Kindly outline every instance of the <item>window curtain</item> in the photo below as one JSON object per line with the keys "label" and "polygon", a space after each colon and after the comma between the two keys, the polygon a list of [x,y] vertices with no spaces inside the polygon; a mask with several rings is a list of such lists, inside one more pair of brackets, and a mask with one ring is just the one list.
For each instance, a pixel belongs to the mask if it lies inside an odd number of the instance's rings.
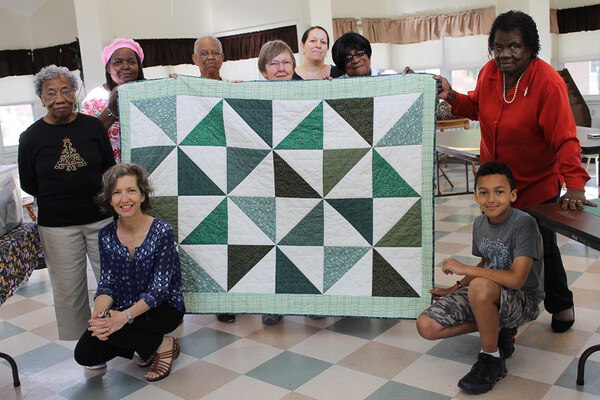
{"label": "window curtain", "polygon": [[136,39],[144,51],[144,56],[143,67],[149,67],[161,65],[169,65],[192,64],[193,45],[196,39]]}
{"label": "window curtain", "polygon": [[358,23],[356,18],[335,18],[332,20],[333,26],[333,41],[337,40],[341,35],[347,32],[358,32]]}
{"label": "window curtain", "polygon": [[48,65],[53,64],[66,67],[70,70],[81,70],[80,51],[78,40],[70,43],[49,47],[31,50],[8,50],[0,51],[0,78],[8,76],[21,75],[29,75],[37,73],[40,69]]}
{"label": "window curtain", "polygon": [[600,30],[600,4],[588,6],[564,9],[557,11],[557,18],[559,33],[565,33],[585,31]]}
{"label": "window curtain", "polygon": [[559,31],[557,15],[557,10],[555,9],[550,9],[550,33],[556,34],[560,33]]}

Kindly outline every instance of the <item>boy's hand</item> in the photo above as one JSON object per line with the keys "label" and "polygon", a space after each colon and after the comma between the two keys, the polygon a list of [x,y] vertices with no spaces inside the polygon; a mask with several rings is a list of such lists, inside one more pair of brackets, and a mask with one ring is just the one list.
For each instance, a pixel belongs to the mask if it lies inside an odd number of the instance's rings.
{"label": "boy's hand", "polygon": [[433,295],[434,300],[438,300],[442,297],[453,292],[450,288],[446,288],[434,287],[434,288],[427,291]]}
{"label": "boy's hand", "polygon": [[442,271],[447,275],[457,274],[460,275],[466,275],[465,268],[466,266],[455,259],[451,258],[445,258],[447,259],[443,259],[443,264]]}

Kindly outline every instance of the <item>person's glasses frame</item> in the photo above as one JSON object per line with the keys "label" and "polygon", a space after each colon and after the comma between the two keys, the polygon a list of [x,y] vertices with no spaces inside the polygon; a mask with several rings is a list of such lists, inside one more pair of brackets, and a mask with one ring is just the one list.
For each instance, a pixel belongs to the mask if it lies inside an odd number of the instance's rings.
{"label": "person's glasses frame", "polygon": [[218,51],[201,51],[197,54],[201,57],[205,58],[211,55],[216,58],[217,58],[223,55],[223,53]]}
{"label": "person's glasses frame", "polygon": [[359,58],[364,56],[366,53],[366,51],[364,50],[356,50],[354,54],[347,54],[344,59],[346,64],[351,63],[354,58],[355,57]]}
{"label": "person's glasses frame", "polygon": [[44,93],[42,95],[45,99],[50,100],[56,100],[59,95],[63,97],[63,99],[73,99],[75,96],[75,92],[69,89],[64,89],[59,92],[59,93],[52,91]]}
{"label": "person's glasses frame", "polygon": [[279,65],[284,65],[282,66],[286,69],[292,68],[293,67],[293,63],[292,60],[288,59],[280,61],[272,61],[267,64],[268,67],[272,69],[276,69],[279,68]]}

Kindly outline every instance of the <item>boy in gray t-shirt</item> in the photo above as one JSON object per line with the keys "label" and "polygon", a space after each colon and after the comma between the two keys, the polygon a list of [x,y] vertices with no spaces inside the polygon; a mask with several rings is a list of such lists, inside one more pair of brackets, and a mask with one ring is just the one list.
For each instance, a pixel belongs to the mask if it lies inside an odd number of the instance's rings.
{"label": "boy in gray t-shirt", "polygon": [[482,349],[470,372],[457,383],[459,387],[472,393],[483,393],[489,391],[495,383],[506,375],[505,359],[511,356],[514,351],[514,337],[518,326],[537,318],[540,304],[544,297],[542,258],[543,254],[542,241],[535,219],[526,213],[511,207],[517,196],[513,175],[506,165],[494,162],[488,162],[480,167],[475,179],[475,198],[484,214],[476,218],[473,225],[472,255],[483,257],[477,266],[466,265],[452,258],[444,259],[442,271],[446,274],[465,275],[451,288],[435,288],[430,291],[437,301],[424,311],[417,319],[417,328],[420,335],[426,339],[433,340],[479,331],[482,344]]}

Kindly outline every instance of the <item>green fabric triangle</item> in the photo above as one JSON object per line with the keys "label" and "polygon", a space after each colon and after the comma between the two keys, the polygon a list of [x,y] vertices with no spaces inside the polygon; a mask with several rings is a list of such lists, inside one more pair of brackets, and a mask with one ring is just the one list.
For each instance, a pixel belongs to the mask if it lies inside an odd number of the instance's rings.
{"label": "green fabric triangle", "polygon": [[273,118],[272,111],[272,101],[270,100],[242,99],[224,99],[248,125],[267,143],[269,147],[272,147],[272,122]]}
{"label": "green fabric triangle", "polygon": [[420,297],[416,291],[411,286],[378,252],[373,248],[373,257],[372,296],[377,297]]}
{"label": "green fabric triangle", "polygon": [[268,252],[275,246],[271,245],[228,245],[228,284],[228,291],[236,285],[259,261],[263,259]]}
{"label": "green fabric triangle", "polygon": [[278,293],[301,294],[322,294],[312,283],[293,263],[278,247],[276,253],[276,279],[275,292]]}
{"label": "green fabric triangle", "polygon": [[193,145],[198,146],[226,146],[226,142],[223,117],[223,100],[220,100],[213,108],[196,126],[179,145],[183,146]]}
{"label": "green fabric triangle", "polygon": [[183,292],[200,293],[224,293],[225,291],[195,260],[180,247],[179,248],[179,255],[181,262],[182,286]]}
{"label": "green fabric triangle", "polygon": [[227,191],[229,193],[242,182],[271,151],[272,150],[238,148],[234,147],[227,147]]}
{"label": "green fabric triangle", "polygon": [[324,213],[323,202],[321,200],[282,240],[277,244],[284,245],[313,246],[323,246],[324,238]]}
{"label": "green fabric triangle", "polygon": [[420,247],[421,245],[422,234],[421,227],[421,199],[419,199],[405,214],[380,240],[376,245],[379,247]]}
{"label": "green fabric triangle", "polygon": [[357,198],[355,199],[327,199],[326,201],[333,207],[365,238],[369,244],[372,244],[373,226],[373,199]]}
{"label": "green fabric triangle", "polygon": [[177,142],[176,107],[176,96],[169,96],[165,97],[142,100],[131,101],[140,111],[160,128],[175,143]]}
{"label": "green fabric triangle", "polygon": [[170,224],[173,229],[175,241],[178,242],[178,200],[177,196],[152,196],[152,202],[153,206],[152,209],[146,211],[149,215],[163,219]]}
{"label": "green fabric triangle", "polygon": [[332,246],[324,248],[324,282],[323,293],[325,293],[347,273],[368,251],[370,247],[343,247]]}
{"label": "green fabric triangle", "polygon": [[417,100],[413,104],[393,126],[377,144],[377,146],[418,145],[422,144],[423,116],[423,109],[424,105],[422,93]]}
{"label": "green fabric triangle", "polygon": [[370,149],[368,148],[362,148],[360,149],[346,149],[324,150],[323,155],[323,191],[325,197],[340,181],[364,156]]}
{"label": "green fabric triangle", "polygon": [[275,197],[246,197],[230,196],[230,199],[256,224],[274,243],[276,239],[275,209],[276,205]]}
{"label": "green fabric triangle", "polygon": [[309,114],[306,118],[291,131],[276,147],[276,149],[302,149],[306,150],[313,149],[323,149],[323,104],[321,101]]}
{"label": "green fabric triangle", "polygon": [[367,98],[355,98],[343,99],[325,100],[342,118],[362,136],[367,143],[372,146],[373,142],[373,114],[374,104],[372,96]]}
{"label": "green fabric triangle", "polygon": [[206,244],[227,244],[228,240],[228,223],[227,202],[227,198],[224,198],[214,210],[180,243],[185,245]]}
{"label": "green fabric triangle", "polygon": [[276,197],[307,198],[322,198],[308,183],[275,152],[273,154],[275,181],[275,191]]}
{"label": "green fabric triangle", "polygon": [[412,188],[382,156],[374,150],[373,155],[372,174],[373,172],[373,197],[377,198],[390,197],[419,197],[418,193]]}
{"label": "green fabric triangle", "polygon": [[162,163],[175,147],[176,146],[150,146],[146,147],[136,148],[131,149],[131,162],[140,165],[147,171],[149,175],[153,173],[156,168]]}
{"label": "green fabric triangle", "polygon": [[178,193],[180,196],[191,195],[224,195],[220,188],[179,148],[178,151],[178,171],[177,175],[178,183]]}

